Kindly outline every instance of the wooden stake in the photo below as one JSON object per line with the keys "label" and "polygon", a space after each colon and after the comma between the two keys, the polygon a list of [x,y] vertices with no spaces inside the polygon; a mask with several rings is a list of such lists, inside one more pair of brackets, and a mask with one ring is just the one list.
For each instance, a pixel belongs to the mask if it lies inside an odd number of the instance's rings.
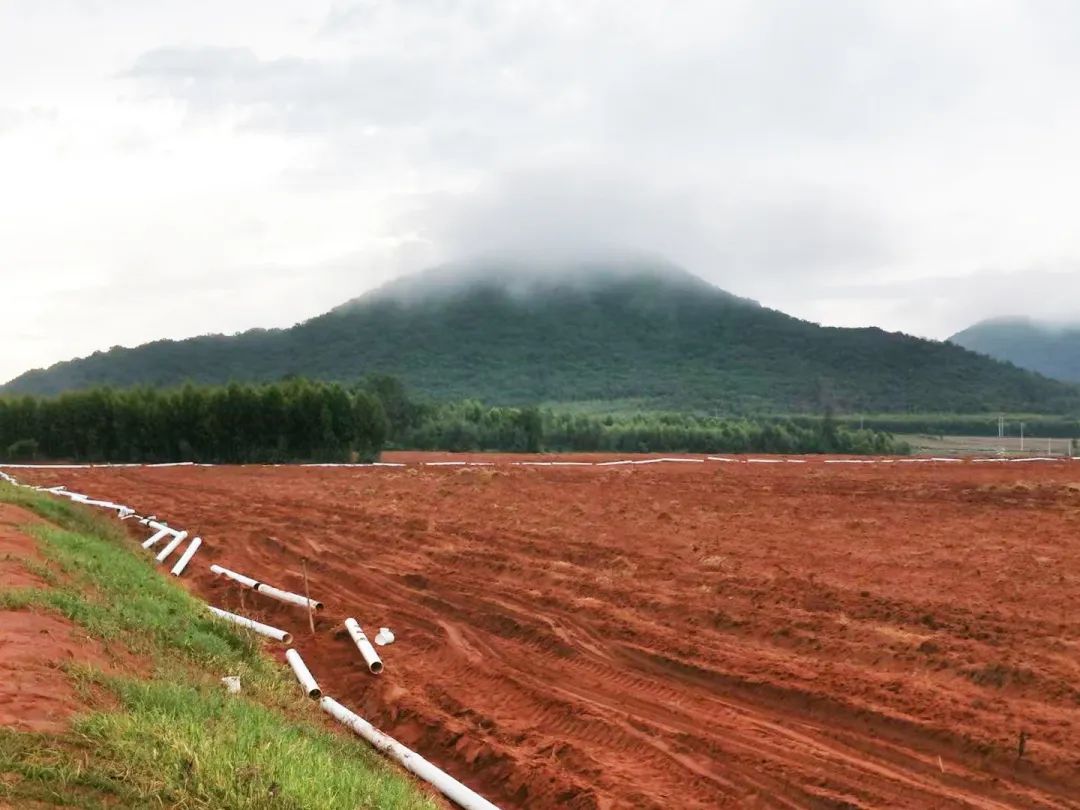
{"label": "wooden stake", "polygon": [[306,558],[302,559],[305,593],[305,597],[307,600],[309,623],[312,636],[315,636],[315,630],[312,606],[309,589]]}

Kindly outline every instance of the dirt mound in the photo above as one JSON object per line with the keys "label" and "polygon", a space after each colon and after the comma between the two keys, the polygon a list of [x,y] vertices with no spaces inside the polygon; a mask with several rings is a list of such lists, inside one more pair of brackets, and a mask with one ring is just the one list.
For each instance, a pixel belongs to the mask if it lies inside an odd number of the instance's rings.
{"label": "dirt mound", "polygon": [[[71,717],[86,707],[85,698],[79,694],[65,667],[70,664],[88,665],[106,671],[136,669],[135,661],[126,651],[110,650],[72,622],[60,616],[35,610],[1,610],[0,615],[0,725],[23,731],[52,732],[65,730]],[[25,533],[23,527],[45,523],[30,512],[8,504],[0,504],[0,587],[6,590],[22,588],[45,588],[50,587],[39,575],[27,568],[27,563],[43,563],[34,540]]]}
{"label": "dirt mound", "polygon": [[26,611],[0,611],[0,646],[4,650],[0,664],[0,724],[24,731],[52,732],[66,729],[69,718],[83,707],[84,703],[64,669],[64,664],[83,663],[108,669],[108,659],[100,644],[87,638],[75,625],[58,616]]}
{"label": "dirt mound", "polygon": [[45,585],[44,581],[29,569],[27,563],[33,564],[42,562],[35,542],[21,528],[25,526],[42,523],[36,516],[20,508],[8,504],[0,503],[0,585],[5,589],[14,589],[28,587],[41,587]]}

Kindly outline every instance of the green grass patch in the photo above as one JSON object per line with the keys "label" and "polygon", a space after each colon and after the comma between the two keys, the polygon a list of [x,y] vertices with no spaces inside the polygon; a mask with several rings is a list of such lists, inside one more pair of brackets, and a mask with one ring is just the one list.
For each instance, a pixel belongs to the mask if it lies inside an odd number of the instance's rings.
{"label": "green grass patch", "polygon": [[[258,637],[213,618],[199,601],[154,569],[148,557],[137,555],[120,527],[79,506],[29,491],[0,484],[0,501],[22,505],[50,522],[27,527],[47,561],[53,587],[0,590],[0,609],[49,610],[63,615],[106,644],[119,645],[151,661],[149,677],[115,677],[75,664],[66,668],[75,685],[95,706],[62,735],[26,734],[0,728],[0,799],[16,806],[234,808],[432,808],[436,805],[410,781],[354,737],[326,732],[315,705],[302,696],[289,674],[263,657]],[[240,675],[244,694],[228,695],[218,680],[224,675]]]}
{"label": "green grass patch", "polygon": [[62,612],[98,637],[106,639],[123,638],[133,652],[175,654],[179,651],[195,663],[228,665],[257,662],[257,645],[250,635],[228,628],[210,614],[203,605],[155,571],[145,559],[109,539],[49,526],[34,526],[30,531],[48,558],[55,561],[72,582],[75,590],[57,589],[52,593],[63,602]]}
{"label": "green grass patch", "polygon": [[154,799],[169,807],[259,807],[291,808],[420,807],[412,786],[371,758],[375,755],[366,750],[355,750],[355,744],[343,745],[340,737],[310,726],[293,723],[266,707],[228,695],[222,690],[177,683],[120,680],[110,683],[124,710],[94,714],[80,720],[75,729],[106,760],[124,765],[123,783],[147,801]]}

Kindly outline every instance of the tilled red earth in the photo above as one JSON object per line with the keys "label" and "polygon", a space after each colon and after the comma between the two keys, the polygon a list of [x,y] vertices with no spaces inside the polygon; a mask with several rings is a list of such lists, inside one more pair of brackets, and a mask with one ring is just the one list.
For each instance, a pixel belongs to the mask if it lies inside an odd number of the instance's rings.
{"label": "tilled red earth", "polygon": [[[728,464],[712,463],[621,467],[191,468],[18,471],[25,482],[57,484],[127,504],[200,534],[205,543],[185,580],[210,602],[288,629],[324,690],[502,806],[523,808],[904,807],[1080,807],[1080,463],[918,465]],[[312,595],[327,604],[312,638],[303,612],[214,579],[206,568],[213,561],[289,590],[303,592],[301,560],[307,558]],[[387,670],[378,678],[367,673],[339,623],[351,614],[374,635],[380,625],[392,627],[399,641],[382,649]]]}

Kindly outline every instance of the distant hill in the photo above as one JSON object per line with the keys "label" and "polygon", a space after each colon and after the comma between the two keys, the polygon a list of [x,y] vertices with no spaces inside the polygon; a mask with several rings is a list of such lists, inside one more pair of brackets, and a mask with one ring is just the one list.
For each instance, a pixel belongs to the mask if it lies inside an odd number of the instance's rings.
{"label": "distant hill", "polygon": [[952,336],[950,341],[971,350],[1060,380],[1080,382],[1080,324],[1070,326],[1045,323],[1026,318],[1003,318],[983,321]]}
{"label": "distant hill", "polygon": [[984,409],[1037,412],[1080,411],[1078,389],[969,352],[956,346],[870,328],[825,328],[737,298],[684,271],[663,264],[621,262],[547,270],[504,264],[446,267],[402,279],[292,328],[152,343],[133,349],[117,348],[22,375],[1,388],[0,393],[50,394],[97,384],[170,386],[185,381],[273,380],[289,374],[348,381],[376,372],[398,375],[413,391],[435,398],[478,398],[492,403],[632,401],[646,408],[757,411],[895,411],[975,412]]}

